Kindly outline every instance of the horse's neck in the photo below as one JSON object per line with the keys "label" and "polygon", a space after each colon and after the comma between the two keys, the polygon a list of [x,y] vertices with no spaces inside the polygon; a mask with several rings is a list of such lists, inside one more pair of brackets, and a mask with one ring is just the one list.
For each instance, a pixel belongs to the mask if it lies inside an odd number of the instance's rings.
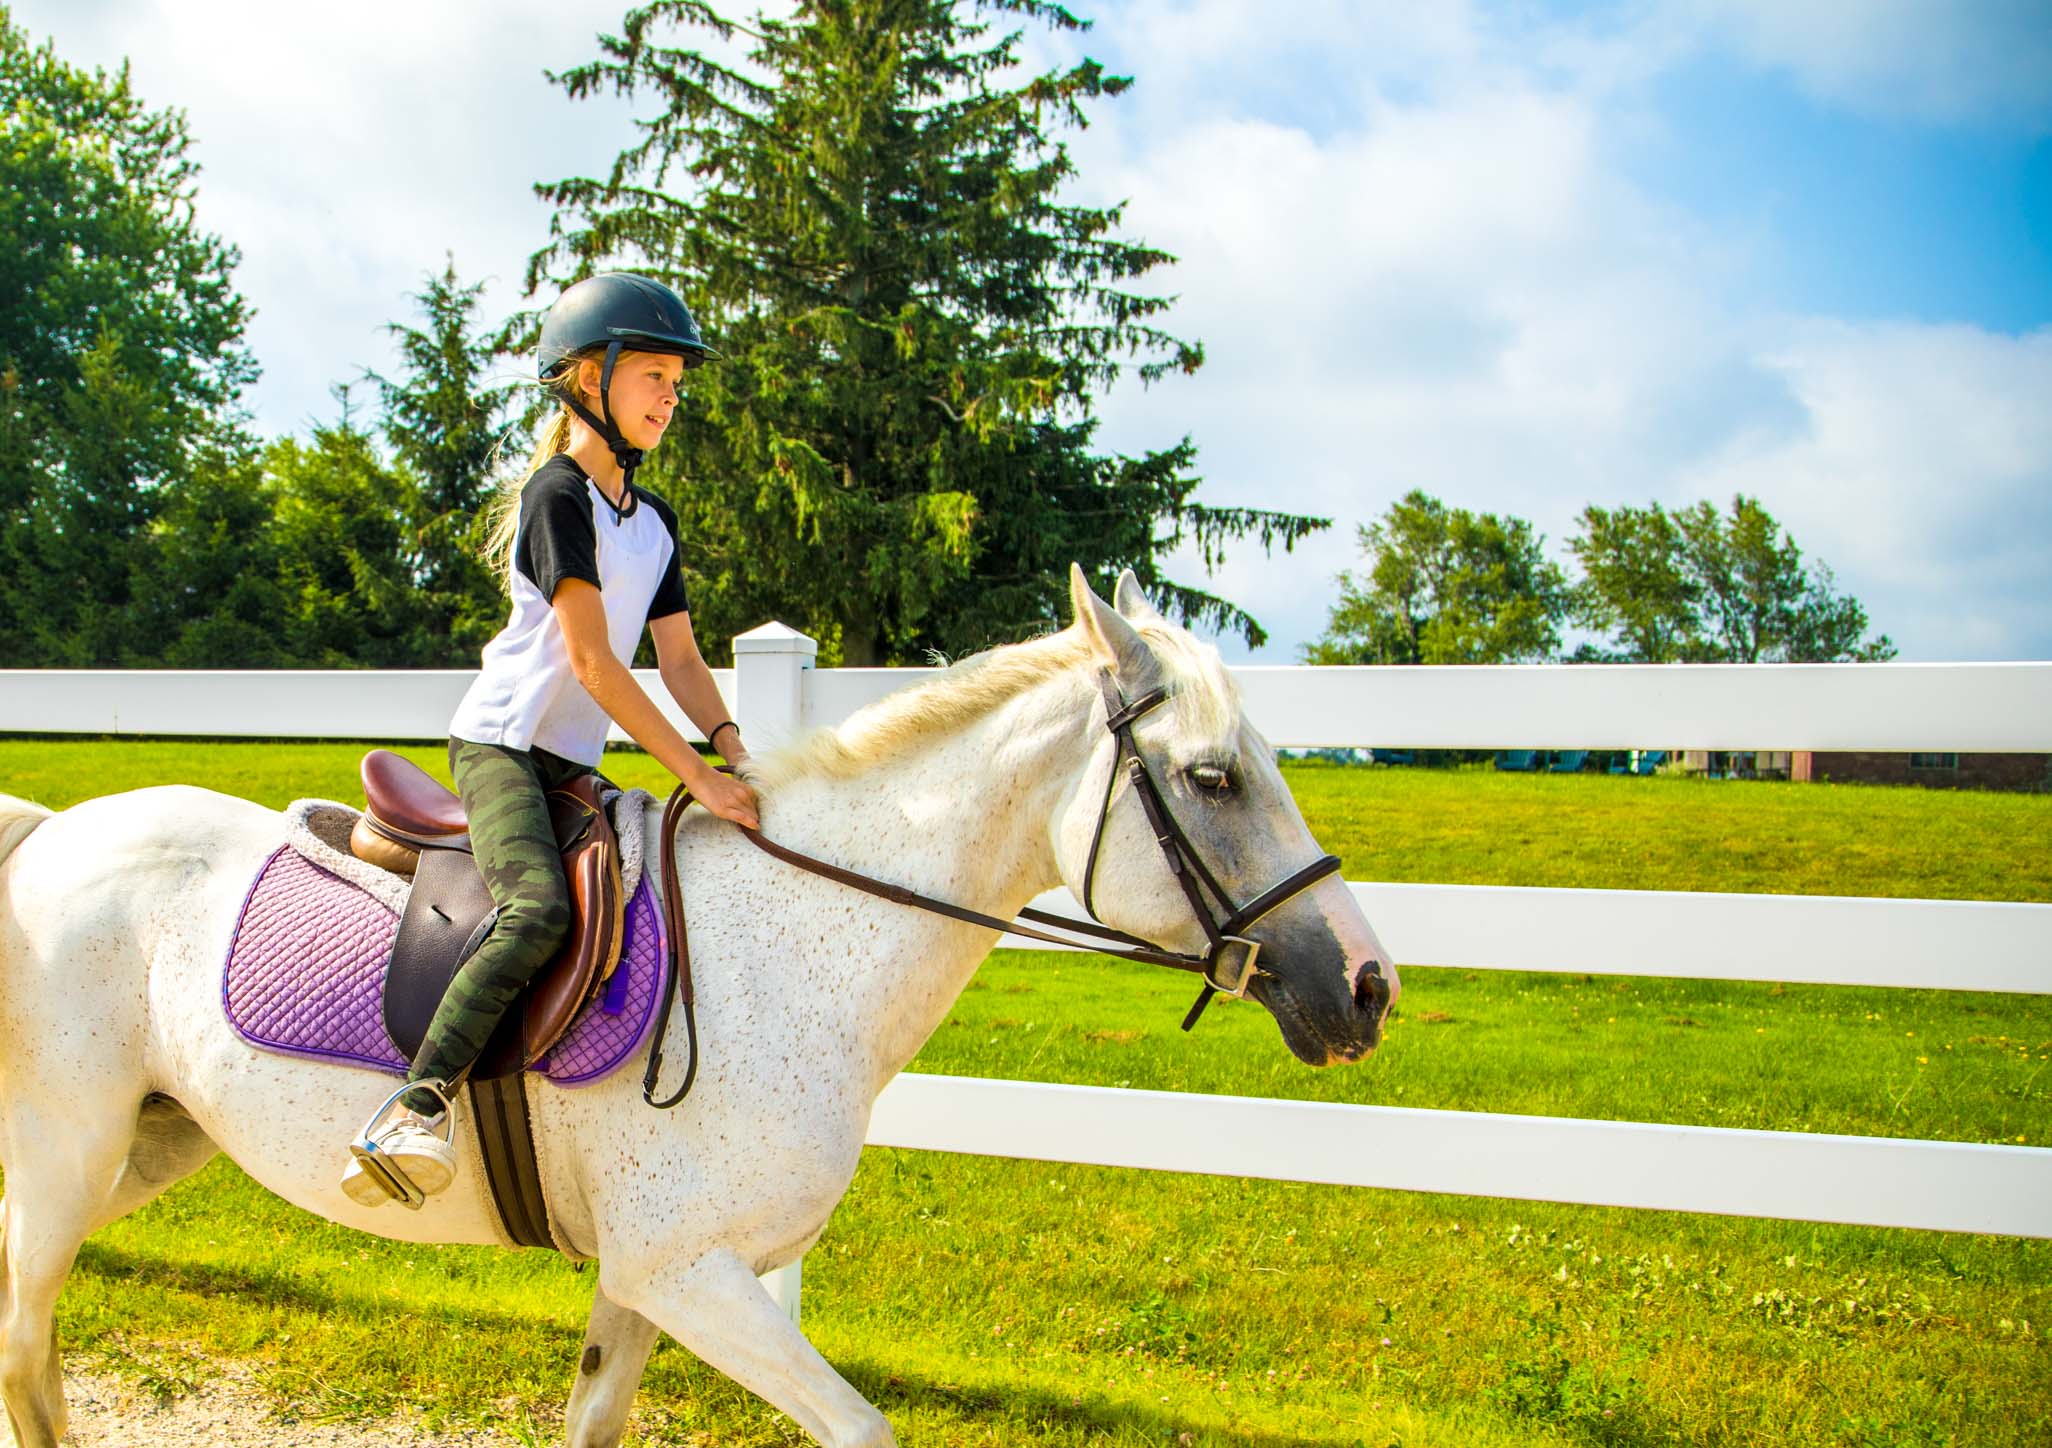
{"label": "horse's neck", "polygon": [[[919,745],[852,778],[808,777],[779,788],[765,807],[764,830],[771,837],[826,860],[967,908],[1008,919],[1040,892],[1060,882],[1048,826],[1083,756],[1087,699],[1082,681],[1054,680],[1013,700],[963,730]],[[874,1052],[878,1087],[912,1057],[946,1014],[988,949],[988,932],[929,912],[874,900],[881,926],[870,949],[849,950],[846,940],[828,941],[820,954],[830,977],[810,984],[836,1001],[846,1029]],[[827,892],[846,888],[820,881]]]}

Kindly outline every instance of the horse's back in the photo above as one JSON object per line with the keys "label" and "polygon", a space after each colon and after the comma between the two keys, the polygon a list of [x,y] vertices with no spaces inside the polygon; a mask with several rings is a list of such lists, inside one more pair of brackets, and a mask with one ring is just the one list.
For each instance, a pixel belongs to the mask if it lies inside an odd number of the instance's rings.
{"label": "horse's back", "polygon": [[0,864],[0,1014],[47,1029],[64,1010],[99,1013],[140,998],[136,988],[161,946],[185,955],[210,947],[267,850],[282,837],[278,814],[248,801],[191,786],[169,785],[95,797],[45,818]]}

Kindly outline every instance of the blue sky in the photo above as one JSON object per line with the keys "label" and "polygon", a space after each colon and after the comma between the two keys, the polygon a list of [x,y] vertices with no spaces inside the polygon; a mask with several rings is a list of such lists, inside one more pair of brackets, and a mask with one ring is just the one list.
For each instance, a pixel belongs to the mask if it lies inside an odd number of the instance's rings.
{"label": "blue sky", "polygon": [[[1276,638],[1254,661],[1287,663],[1322,627],[1335,573],[1357,562],[1353,532],[1408,489],[1531,519],[1557,550],[1582,505],[1758,495],[1913,659],[2052,657],[2052,30],[2042,0],[1679,0],[1574,5],[1390,0],[1127,0],[1076,7],[1099,22],[1085,38],[1035,34],[1031,54],[1050,63],[1090,54],[1139,80],[1076,138],[1080,199],[1126,201],[1130,233],[1175,252],[1173,329],[1208,346],[1202,373],[1105,399],[1103,441],[1130,450],[1196,438],[1207,500],[1324,513],[1337,526],[1287,560],[1240,549],[1212,584],[1262,617]],[[185,107],[199,145],[202,220],[244,249],[238,282],[259,310],[249,338],[266,374],[248,399],[260,427],[279,432],[334,414],[328,384],[393,362],[383,327],[447,250],[502,311],[547,223],[530,182],[603,166],[629,135],[627,105],[567,103],[539,74],[583,59],[620,8],[555,0],[456,0],[412,11],[401,29],[380,8],[284,7],[242,0],[15,0],[15,19],[84,64],[134,57],[135,85],[150,103]]]}
{"label": "blue sky", "polygon": [[1707,54],[1663,78],[1657,104],[1670,129],[1666,139],[1626,159],[1631,176],[1710,225],[1774,236],[1776,254],[1763,260],[1755,296],[1762,305],[1820,311],[1856,320],[1964,321],[2013,334],[2052,322],[2052,141],[2041,127],[1987,120],[1941,123],[1866,118],[1804,94],[1789,76],[1748,66],[1729,55]]}

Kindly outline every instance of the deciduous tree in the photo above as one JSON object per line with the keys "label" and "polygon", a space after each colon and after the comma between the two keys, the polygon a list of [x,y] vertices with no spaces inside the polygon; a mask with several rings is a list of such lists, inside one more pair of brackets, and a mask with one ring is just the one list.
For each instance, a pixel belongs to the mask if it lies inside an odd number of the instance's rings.
{"label": "deciduous tree", "polygon": [[1610,639],[1609,649],[1585,648],[1577,657],[1595,661],[1671,662],[1702,658],[1707,654],[1699,612],[1703,587],[1683,557],[1683,536],[1674,518],[1657,503],[1643,509],[1624,507],[1607,510],[1592,503],[1583,510],[1579,531],[1567,541],[1584,574],[1571,595],[1574,621]]}
{"label": "deciduous tree", "polygon": [[80,71],[28,37],[0,7],[0,274],[0,578],[0,663],[38,665],[124,664],[150,659],[163,640],[135,626],[135,583],[163,498],[202,461],[234,448],[233,400],[257,372],[241,341],[249,310],[230,282],[237,252],[199,227],[193,211],[198,173],[181,113],[151,110],[132,92],[127,72]]}
{"label": "deciduous tree", "polygon": [[1574,593],[1577,620],[1611,638],[1611,657],[1634,661],[1822,662],[1886,660],[1897,652],[1886,634],[1869,637],[1867,612],[1853,596],[1837,593],[1831,569],[1816,560],[1807,564],[1794,540],[1757,500],[1738,494],[1725,514],[1707,500],[1670,514],[1656,502],[1644,508],[1585,508],[1580,530],[1569,542],[1586,575]]}
{"label": "deciduous tree", "polygon": [[1453,508],[1416,489],[1359,532],[1366,570],[1340,575],[1340,600],[1331,610],[1326,634],[1304,651],[1313,664],[1413,664],[1526,662],[1547,658],[1556,650],[1567,600],[1561,568],[1544,557],[1542,543],[1526,520]]}

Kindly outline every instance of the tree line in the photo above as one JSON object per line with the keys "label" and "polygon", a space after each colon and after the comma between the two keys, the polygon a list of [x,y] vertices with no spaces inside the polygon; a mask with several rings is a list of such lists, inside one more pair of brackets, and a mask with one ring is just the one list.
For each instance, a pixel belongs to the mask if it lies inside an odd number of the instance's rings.
{"label": "tree line", "polygon": [[1897,652],[1886,634],[1870,635],[1867,614],[1855,598],[1837,591],[1829,566],[1806,559],[1793,539],[1756,499],[1737,495],[1725,511],[1706,501],[1671,512],[1656,501],[1643,507],[1585,507],[1566,546],[1581,571],[1572,581],[1527,520],[1452,507],[1421,491],[1412,491],[1358,533],[1366,568],[1343,573],[1325,634],[1304,651],[1308,662],[1326,664],[1483,664],[1561,659],[1562,628],[1572,623],[1590,634],[1565,656],[1569,662],[1815,662],[1887,660]]}
{"label": "tree line", "polygon": [[[0,666],[469,667],[504,617],[504,590],[482,558],[482,504],[525,461],[539,394],[508,381],[557,289],[601,269],[640,269],[684,294],[724,360],[691,373],[668,438],[637,476],[676,507],[699,638],[717,656],[734,634],[775,615],[819,638],[823,663],[888,663],[968,651],[1059,627],[1071,558],[1104,584],[1130,566],[1174,618],[1262,642],[1263,626],[1236,603],[1169,573],[1171,554],[1191,548],[1210,572],[1231,548],[1289,549],[1330,519],[1204,503],[1189,436],[1128,456],[1097,445],[1095,403],[1127,374],[1149,384],[1202,366],[1203,346],[1172,335],[1150,276],[1174,258],[1123,233],[1120,210],[1067,203],[1076,167],[1060,137],[1132,85],[1091,61],[1019,79],[1025,23],[1075,31],[1086,23],[1042,0],[816,0],[785,19],[731,20],[700,0],[661,0],[631,9],[589,62],[555,77],[570,100],[620,92],[640,106],[635,138],[604,174],[538,183],[555,212],[525,272],[530,311],[490,318],[452,259],[426,276],[395,336],[396,372],[337,379],[335,415],[299,436],[259,437],[240,399],[259,374],[244,339],[251,309],[234,287],[237,250],[197,222],[198,171],[184,115],[137,98],[126,73],[77,69],[0,15],[0,311]],[[1709,647],[1750,617],[1689,560],[1694,515],[1617,509],[1616,585],[1566,585],[1520,560],[1516,520],[1477,519],[1414,494],[1363,534],[1372,565],[1348,576],[1318,659],[1417,661],[1549,653],[1565,613],[1613,597],[1619,658]],[[1760,622],[1759,649],[1820,648],[1849,626],[1840,616]],[[714,38],[743,44],[745,70],[693,47]],[[1665,529],[1683,540],[1663,564],[1641,540]]]}

